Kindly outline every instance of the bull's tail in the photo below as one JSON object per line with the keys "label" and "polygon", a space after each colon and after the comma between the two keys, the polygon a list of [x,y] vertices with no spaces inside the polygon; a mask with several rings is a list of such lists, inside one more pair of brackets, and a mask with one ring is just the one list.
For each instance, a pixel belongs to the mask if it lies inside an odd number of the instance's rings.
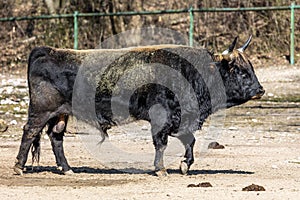
{"label": "bull's tail", "polygon": [[31,149],[32,155],[32,167],[35,161],[36,163],[37,161],[37,165],[39,165],[40,157],[40,142],[41,134],[38,134],[33,142]]}

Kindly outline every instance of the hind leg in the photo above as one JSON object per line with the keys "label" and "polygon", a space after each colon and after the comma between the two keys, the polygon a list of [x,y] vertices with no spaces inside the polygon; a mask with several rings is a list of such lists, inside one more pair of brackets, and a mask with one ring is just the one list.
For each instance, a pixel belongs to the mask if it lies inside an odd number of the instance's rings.
{"label": "hind leg", "polygon": [[70,167],[68,163],[64,153],[63,142],[64,132],[66,131],[66,127],[68,119],[67,115],[62,114],[58,117],[52,118],[49,122],[49,127],[47,133],[49,136],[51,143],[53,152],[55,156],[57,167],[62,170],[64,174],[72,174],[73,172]]}
{"label": "hind leg", "polygon": [[187,134],[185,134],[181,136],[178,137],[181,142],[182,142],[185,147],[185,153],[184,158],[185,158],[182,162],[181,160],[180,169],[182,174],[187,174],[188,170],[189,170],[191,165],[194,163],[194,159],[193,150],[195,142],[196,141],[194,135],[191,133]]}
{"label": "hind leg", "polygon": [[42,129],[43,129],[47,122],[49,115],[42,115],[44,116],[30,117],[29,117],[28,121],[24,127],[23,129],[23,133],[21,143],[14,167],[13,169],[17,174],[22,175],[25,164],[27,161],[29,151],[32,144],[38,142],[40,133]]}
{"label": "hind leg", "polygon": [[165,129],[162,130],[155,134],[153,134],[152,133],[153,143],[155,147],[155,158],[154,160],[155,172],[157,176],[166,176],[168,175],[166,170],[164,166],[163,158],[164,152],[167,146],[168,138],[168,133]]}

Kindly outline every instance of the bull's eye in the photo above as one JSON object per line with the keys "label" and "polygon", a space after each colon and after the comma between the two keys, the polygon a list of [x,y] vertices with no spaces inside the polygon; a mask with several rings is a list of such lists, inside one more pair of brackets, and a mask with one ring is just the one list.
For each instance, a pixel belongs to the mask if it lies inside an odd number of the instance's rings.
{"label": "bull's eye", "polygon": [[249,79],[251,76],[249,73],[243,72],[242,71],[242,76],[241,74],[242,79]]}

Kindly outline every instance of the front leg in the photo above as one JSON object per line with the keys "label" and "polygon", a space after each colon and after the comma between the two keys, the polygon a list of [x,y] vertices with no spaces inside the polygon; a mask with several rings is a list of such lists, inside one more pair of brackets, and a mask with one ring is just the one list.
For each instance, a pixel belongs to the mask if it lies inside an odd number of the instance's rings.
{"label": "front leg", "polygon": [[193,150],[195,142],[196,141],[194,135],[191,133],[187,134],[185,134],[178,137],[181,142],[182,142],[185,147],[186,152],[185,153],[184,158],[185,158],[182,162],[181,160],[180,169],[182,174],[187,174],[188,170],[189,170],[191,165],[194,163],[194,159]]}

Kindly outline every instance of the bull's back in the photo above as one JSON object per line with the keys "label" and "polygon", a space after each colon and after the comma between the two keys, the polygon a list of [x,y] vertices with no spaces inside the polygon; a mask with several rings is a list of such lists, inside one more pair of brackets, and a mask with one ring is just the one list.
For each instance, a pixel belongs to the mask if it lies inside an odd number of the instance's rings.
{"label": "bull's back", "polygon": [[[207,61],[211,62],[212,60],[208,51],[203,49],[197,49],[188,47],[176,46],[169,47],[157,46],[152,47],[145,47],[133,48],[126,52],[116,59],[102,71],[97,85],[95,101],[96,105],[96,112],[99,119],[105,123],[112,122],[117,118],[118,123],[126,120],[128,110],[132,118],[150,120],[149,113],[150,108],[155,104],[159,104],[164,108],[167,113],[169,123],[176,129],[180,121],[180,117],[181,113],[195,113],[201,125],[204,120],[211,111],[211,104],[209,92],[201,73],[200,68],[206,67]],[[199,106],[196,110],[201,110],[202,114],[187,106],[180,107],[179,101],[176,97],[181,97],[180,102],[189,106],[191,100],[188,92],[179,85],[183,80],[188,82],[193,89],[197,98],[194,103]],[[198,58],[202,62],[189,62],[191,57]],[[194,67],[194,63],[199,65]],[[123,109],[124,113],[120,113]]]}

